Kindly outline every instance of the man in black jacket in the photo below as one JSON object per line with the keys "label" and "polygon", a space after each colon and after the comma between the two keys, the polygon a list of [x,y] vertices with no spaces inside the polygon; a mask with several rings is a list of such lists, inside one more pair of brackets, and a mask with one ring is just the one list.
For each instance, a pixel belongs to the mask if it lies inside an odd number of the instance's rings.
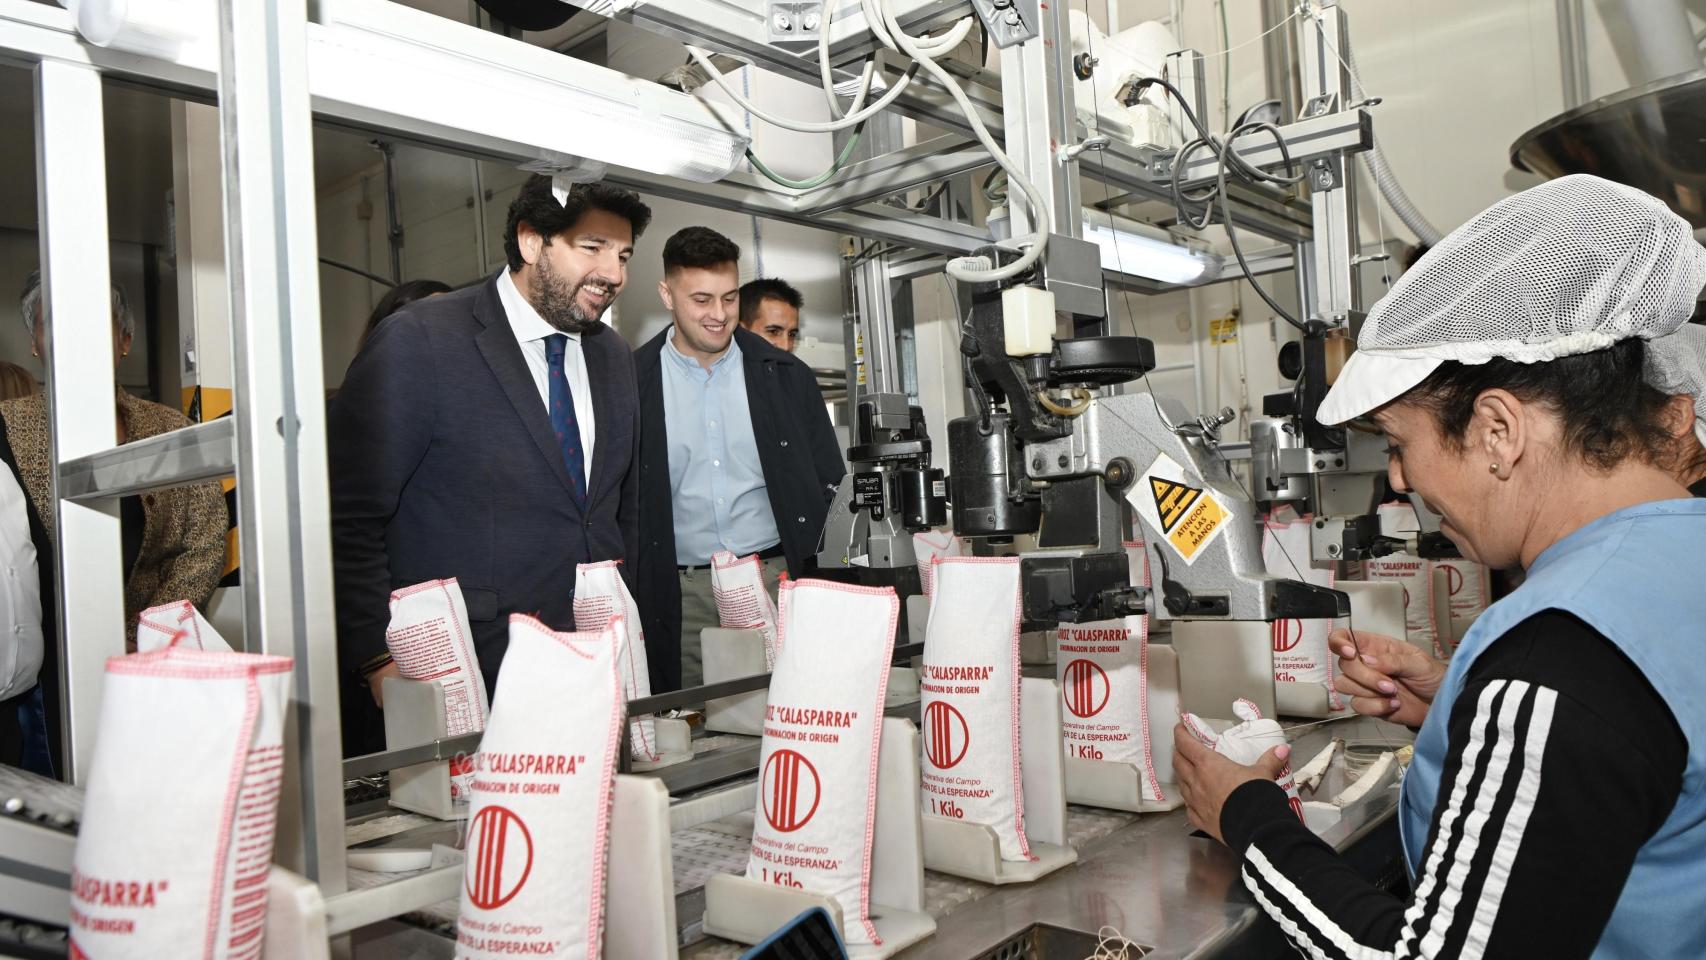
{"label": "man in black jacket", "polygon": [[710,585],[710,556],[720,550],[763,557],[769,587],[784,569],[797,579],[810,573],[829,504],[844,473],[844,460],[814,376],[806,364],[739,326],[738,245],[704,227],[688,227],[664,244],[665,276],[658,289],[675,322],[634,353],[641,410],[640,562],[636,598],[640,605],[654,690],[668,690],[703,683],[698,631],[718,623]]}

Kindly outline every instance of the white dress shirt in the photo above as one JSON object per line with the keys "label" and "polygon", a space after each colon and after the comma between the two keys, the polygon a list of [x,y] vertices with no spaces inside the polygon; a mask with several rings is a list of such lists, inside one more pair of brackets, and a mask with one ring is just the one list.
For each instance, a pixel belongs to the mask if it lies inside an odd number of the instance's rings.
{"label": "white dress shirt", "polygon": [[0,584],[4,585],[0,592],[0,701],[27,691],[36,684],[43,657],[43,642],[40,585],[36,550],[30,534],[26,496],[10,469],[0,463]]}
{"label": "white dress shirt", "polygon": [[[546,322],[516,287],[510,271],[504,270],[497,280],[498,292],[513,334],[519,345],[545,410],[549,415],[549,367],[545,339],[554,334],[563,333]],[[580,335],[568,333],[564,354],[564,371],[573,401],[584,457],[585,482],[590,485],[596,435],[592,397]]]}

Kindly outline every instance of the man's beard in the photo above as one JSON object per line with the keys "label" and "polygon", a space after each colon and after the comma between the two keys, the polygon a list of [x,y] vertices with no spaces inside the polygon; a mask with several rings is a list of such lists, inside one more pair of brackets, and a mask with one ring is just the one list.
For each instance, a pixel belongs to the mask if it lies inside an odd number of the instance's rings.
{"label": "man's beard", "polygon": [[563,277],[551,268],[549,258],[541,255],[530,287],[529,298],[535,309],[548,324],[559,331],[570,334],[593,334],[604,327],[599,314],[590,315],[578,304],[578,295],[584,288],[597,287],[614,293],[604,281],[586,277],[571,287]]}

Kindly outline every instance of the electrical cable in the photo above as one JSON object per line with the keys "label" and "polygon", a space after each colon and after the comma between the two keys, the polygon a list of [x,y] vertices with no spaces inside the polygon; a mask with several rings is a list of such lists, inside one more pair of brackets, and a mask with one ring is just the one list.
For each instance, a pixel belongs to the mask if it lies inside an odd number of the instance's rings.
{"label": "electrical cable", "polygon": [[[731,99],[744,110],[773,125],[798,132],[815,133],[835,132],[852,127],[874,116],[890,105],[909,86],[905,76],[884,93],[882,97],[868,107],[829,121],[803,121],[777,116],[759,108],[735,89],[727,76],[715,66],[708,51],[692,45],[685,45],[688,54]],[[969,32],[972,18],[967,18],[954,27],[943,38],[957,37],[956,46]]]}
{"label": "electrical cable", "polygon": [[[957,103],[977,138],[1000,166],[1007,171],[1010,184],[1017,183],[1026,197],[1036,229],[1030,238],[1031,244],[1018,259],[1004,266],[994,266],[987,258],[977,257],[956,258],[948,261],[945,271],[951,278],[970,283],[986,283],[1010,280],[1027,272],[1036,264],[1046,250],[1048,235],[1045,222],[1049,207],[1037,187],[1017,167],[989,132],[979,113],[957,81],[918,46],[914,39],[901,30],[886,0],[864,0],[878,6],[891,39],[941,85]],[[976,18],[968,18],[960,23],[968,26]]]}
{"label": "electrical cable", "polygon": [[[1170,184],[1180,221],[1195,229],[1205,229],[1212,221],[1217,202],[1224,228],[1238,264],[1246,279],[1268,306],[1291,325],[1307,333],[1309,328],[1276,301],[1256,279],[1240,244],[1232,217],[1230,198],[1226,187],[1229,170],[1247,182],[1289,186],[1303,182],[1304,174],[1298,172],[1283,135],[1273,124],[1260,121],[1245,123],[1220,139],[1209,132],[1177,87],[1162,77],[1141,78],[1136,85],[1138,95],[1150,85],[1160,86],[1177,101],[1198,136],[1181,148],[1175,156]],[[1277,175],[1258,169],[1231,148],[1240,137],[1261,133],[1272,136],[1278,148],[1286,175]],[[1203,150],[1212,150],[1218,162],[1214,184],[1193,191],[1184,187],[1182,177],[1192,155]]]}
{"label": "electrical cable", "polygon": [[[854,128],[846,144],[827,170],[820,174],[804,180],[793,180],[776,173],[758,157],[749,144],[745,155],[756,171],[768,179],[784,187],[799,190],[809,190],[827,183],[847,166],[860,140],[867,121],[861,121]],[[852,109],[858,111],[863,101],[865,90],[861,89],[855,98]],[[903,76],[909,82],[918,69],[915,63]],[[831,90],[831,101],[834,98]]]}
{"label": "electrical cable", "polygon": [[1063,405],[1051,398],[1043,391],[1036,391],[1035,397],[1041,406],[1054,415],[1069,419],[1079,416],[1088,409],[1092,400],[1092,395],[1089,390],[1076,386],[1070,390],[1074,400],[1073,404]]}
{"label": "electrical cable", "polygon": [[799,190],[808,190],[822,185],[830,180],[845,167],[857,146],[863,132],[864,122],[860,122],[854,129],[842,151],[832,162],[831,166],[822,173],[808,179],[796,181],[777,174],[763,162],[749,146],[744,153],[756,171],[768,179],[784,187]]}
{"label": "electrical cable", "polygon": [[[1014,262],[998,267],[984,257],[965,257],[949,260],[945,272],[953,279],[972,284],[1008,281],[1031,270],[1046,250],[1048,235],[1045,224],[1047,204],[1037,187],[1026,178],[990,134],[979,113],[957,81],[934,60],[960,46],[976,22],[976,17],[966,17],[940,36],[915,38],[905,32],[884,0],[860,0],[872,34],[886,46],[908,55],[917,67],[922,67],[945,89],[960,108],[977,139],[1007,173],[1010,183],[1017,181],[1025,195],[1038,229],[1026,238],[1016,238],[1015,245],[1028,246]],[[833,132],[854,126],[886,108],[909,84],[905,76],[872,105],[827,122],[809,122],[782,118],[757,108],[748,98],[736,92],[726,76],[713,64],[707,51],[689,44],[685,49],[698,65],[743,109],[769,123],[800,132]],[[825,38],[820,33],[820,50]]]}
{"label": "electrical cable", "polygon": [[[845,115],[841,108],[835,92],[835,85],[829,59],[829,39],[834,12],[832,0],[824,0],[820,9],[820,28],[817,48],[821,81],[832,118],[841,120]],[[851,109],[854,113],[861,109],[868,94],[878,61],[874,53],[864,67]]]}

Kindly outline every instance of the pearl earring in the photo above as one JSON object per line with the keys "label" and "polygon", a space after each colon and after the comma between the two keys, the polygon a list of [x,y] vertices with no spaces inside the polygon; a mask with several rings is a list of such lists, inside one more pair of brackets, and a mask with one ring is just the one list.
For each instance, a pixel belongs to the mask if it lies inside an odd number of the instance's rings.
{"label": "pearl earring", "polygon": [[1500,468],[1497,463],[1489,464],[1489,472],[1494,475],[1498,475]]}

